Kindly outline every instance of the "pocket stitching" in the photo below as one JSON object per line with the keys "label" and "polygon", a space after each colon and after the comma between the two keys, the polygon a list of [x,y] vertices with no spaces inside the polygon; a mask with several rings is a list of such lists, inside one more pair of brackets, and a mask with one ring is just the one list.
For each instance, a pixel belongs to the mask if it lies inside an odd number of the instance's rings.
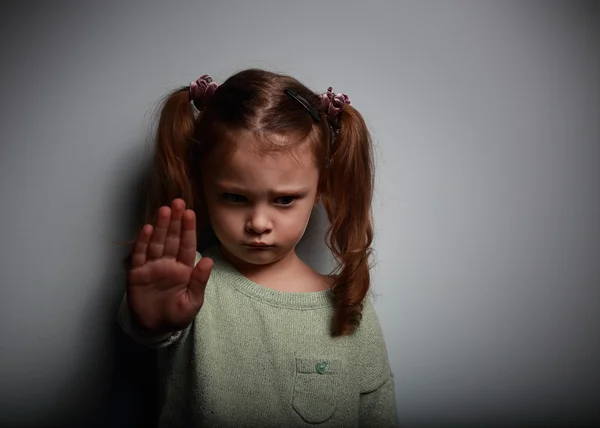
{"label": "pocket stitching", "polygon": [[[296,357],[296,367],[294,375],[294,379],[292,395],[292,406],[298,415],[305,421],[309,423],[322,423],[331,419],[337,410],[336,397],[337,399],[337,385],[338,381],[336,373],[338,369],[340,361],[339,359],[306,357]],[[316,365],[322,362],[327,362],[331,370],[326,370],[323,374],[317,371]],[[319,383],[326,383],[323,385],[316,385],[317,381]],[[312,391],[317,392],[317,394],[311,394]],[[316,411],[320,408],[320,412]]]}

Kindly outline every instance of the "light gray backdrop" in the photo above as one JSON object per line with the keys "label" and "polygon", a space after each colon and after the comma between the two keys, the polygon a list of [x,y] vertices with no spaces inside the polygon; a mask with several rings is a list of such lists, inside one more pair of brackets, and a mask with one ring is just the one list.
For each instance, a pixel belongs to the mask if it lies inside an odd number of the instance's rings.
{"label": "light gray backdrop", "polygon": [[[377,265],[373,272],[376,303],[395,375],[398,411],[404,427],[498,426],[598,421],[600,339],[600,126],[600,18],[598,2],[572,1],[268,1],[185,1],[2,2],[1,10],[0,292],[0,426],[133,425],[143,417],[140,384],[127,379],[131,366],[123,366],[123,357],[134,358],[115,328],[116,308],[125,286],[119,262],[126,252],[112,242],[134,236],[133,218],[139,209],[140,181],[148,160],[147,132],[155,102],[170,90],[208,72],[220,81],[241,68],[256,66],[293,74],[317,91],[332,87],[348,94],[369,123],[376,146],[378,176],[375,206]],[[326,269],[324,246],[318,242],[319,221],[301,249],[313,266]]]}

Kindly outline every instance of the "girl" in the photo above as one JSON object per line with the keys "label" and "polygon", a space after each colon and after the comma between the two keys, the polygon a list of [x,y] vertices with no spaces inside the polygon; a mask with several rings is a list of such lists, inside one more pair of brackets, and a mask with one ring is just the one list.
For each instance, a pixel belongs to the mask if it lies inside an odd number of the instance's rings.
{"label": "girl", "polygon": [[[369,262],[373,232],[371,213],[373,177],[371,140],[363,120],[346,95],[333,93],[332,89],[319,96],[291,77],[253,69],[234,74],[220,86],[207,75],[170,94],[163,104],[157,130],[156,149],[143,226],[129,260],[127,290],[118,318],[122,328],[133,340],[158,349],[160,396],[159,426],[280,427],[396,427],[393,376],[378,319],[367,294],[370,285]],[[338,265],[331,275],[323,275],[310,268],[296,255],[295,248],[304,233],[312,211],[319,201],[323,204],[331,222],[326,241]]]}

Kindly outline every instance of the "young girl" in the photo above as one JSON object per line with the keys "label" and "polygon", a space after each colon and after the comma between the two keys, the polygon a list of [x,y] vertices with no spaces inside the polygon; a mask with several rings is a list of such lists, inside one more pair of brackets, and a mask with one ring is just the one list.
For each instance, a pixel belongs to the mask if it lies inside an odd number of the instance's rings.
{"label": "young girl", "polygon": [[[170,427],[396,427],[393,376],[378,319],[367,293],[370,286],[369,261],[373,232],[371,212],[373,177],[371,140],[362,117],[344,94],[335,94],[330,87],[322,96],[314,93],[292,77],[253,69],[236,73],[219,86],[207,75],[170,94],[163,104],[157,130],[156,149],[143,226],[130,258],[126,294],[118,317],[123,330],[136,341],[158,349],[161,392],[159,426]],[[305,264],[294,251],[304,233],[312,211],[319,201],[323,204],[330,222],[326,241],[338,265],[331,275],[322,275]]]}

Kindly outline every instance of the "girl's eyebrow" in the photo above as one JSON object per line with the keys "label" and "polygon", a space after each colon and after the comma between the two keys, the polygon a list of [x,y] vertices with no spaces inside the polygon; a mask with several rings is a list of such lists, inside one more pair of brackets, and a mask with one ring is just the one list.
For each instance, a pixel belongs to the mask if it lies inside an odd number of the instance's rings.
{"label": "girl's eyebrow", "polygon": [[[293,186],[295,187],[283,187],[275,189],[270,189],[266,192],[271,195],[301,195],[309,192],[305,187]],[[224,191],[231,193],[250,194],[254,193],[254,191],[234,183],[218,182],[217,181],[216,186],[219,190]]]}

